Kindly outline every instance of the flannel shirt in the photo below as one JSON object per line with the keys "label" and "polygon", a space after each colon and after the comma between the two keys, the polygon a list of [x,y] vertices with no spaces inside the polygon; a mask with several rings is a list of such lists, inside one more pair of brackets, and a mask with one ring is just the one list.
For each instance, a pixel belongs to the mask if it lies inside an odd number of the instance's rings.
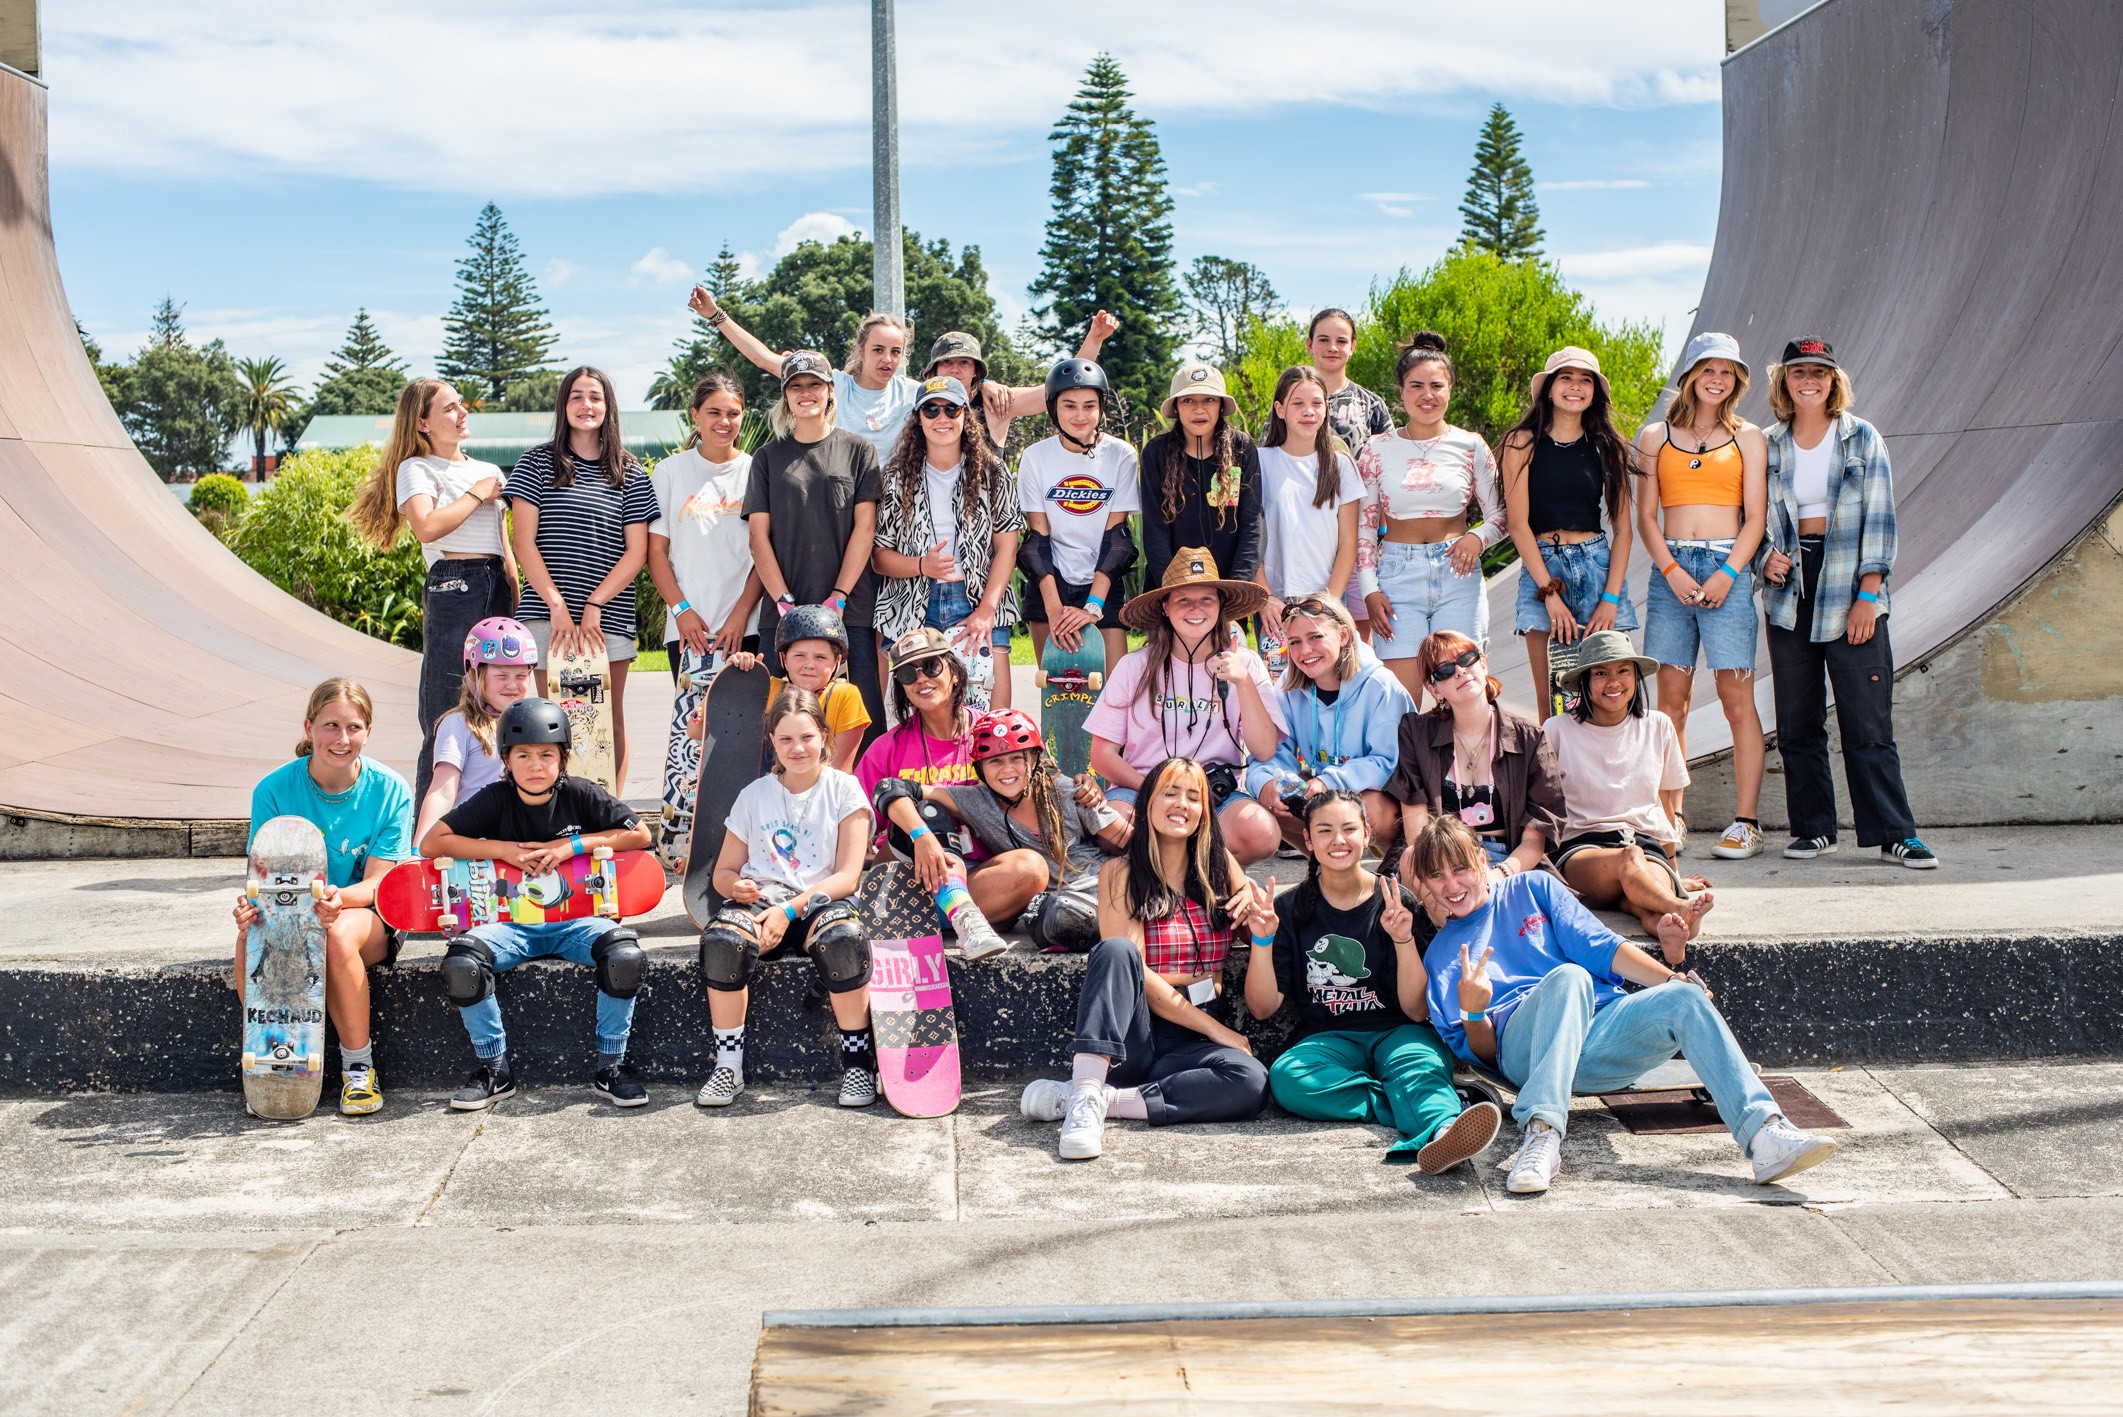
{"label": "flannel shirt", "polygon": [[[1897,547],[1897,531],[1891,470],[1885,441],[1872,424],[1847,412],[1838,416],[1832,431],[1841,454],[1831,475],[1830,502],[1821,575],[1809,640],[1822,643],[1843,637],[1862,576],[1875,572],[1882,574],[1876,611],[1883,617],[1890,613],[1889,579]],[[1793,484],[1794,446],[1789,426],[1780,422],[1767,429],[1768,531],[1752,563],[1769,623],[1787,631],[1795,630],[1803,567],[1799,544],[1797,499]],[[1771,583],[1762,575],[1769,553],[1780,552],[1793,560],[1793,571],[1782,586]]]}
{"label": "flannel shirt", "polygon": [[[954,488],[954,502],[959,515],[954,547],[968,599],[977,604],[985,592],[997,535],[1024,532],[1028,524],[1020,507],[1016,481],[1004,463],[985,499],[977,499],[969,517]],[[902,495],[897,475],[889,469],[883,475],[883,494],[877,513],[876,545],[917,559],[936,543],[925,483],[920,478],[911,497]],[[875,628],[887,643],[922,626],[928,608],[931,580],[925,576],[898,578],[879,575]],[[1015,590],[1006,587],[995,615],[994,625],[1005,629],[1018,623],[1019,613]]]}

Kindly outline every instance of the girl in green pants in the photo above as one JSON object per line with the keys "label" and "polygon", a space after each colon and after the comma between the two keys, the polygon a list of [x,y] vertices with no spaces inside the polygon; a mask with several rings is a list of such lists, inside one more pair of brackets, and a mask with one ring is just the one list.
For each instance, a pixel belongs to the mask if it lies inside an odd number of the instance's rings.
{"label": "girl in green pants", "polygon": [[1369,838],[1362,798],[1340,789],[1312,796],[1302,810],[1305,848],[1311,861],[1306,879],[1253,918],[1253,946],[1245,980],[1245,1000],[1254,1017],[1266,1019],[1289,1001],[1297,1012],[1292,1041],[1269,1069],[1270,1091],[1280,1107],[1303,1118],[1388,1125],[1400,1134],[1386,1160],[1414,1159],[1424,1174],[1438,1174],[1479,1154],[1495,1138],[1502,1116],[1489,1101],[1464,1110],[1452,1084],[1453,1058],[1427,1020],[1426,977],[1415,932],[1420,906],[1400,884],[1363,868]]}

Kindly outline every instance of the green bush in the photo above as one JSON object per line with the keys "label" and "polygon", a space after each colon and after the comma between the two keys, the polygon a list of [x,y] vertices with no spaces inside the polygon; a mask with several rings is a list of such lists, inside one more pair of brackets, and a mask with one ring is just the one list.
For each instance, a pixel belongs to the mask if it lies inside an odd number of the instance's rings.
{"label": "green bush", "polygon": [[[225,473],[213,473],[200,478],[193,487],[188,505],[193,514],[211,526],[228,527],[240,522],[249,506],[250,495],[242,480]],[[218,520],[207,521],[210,514]]]}
{"label": "green bush", "polygon": [[407,533],[387,553],[377,553],[358,537],[344,518],[359,486],[379,457],[373,445],[344,450],[303,452],[283,460],[274,479],[258,494],[228,540],[232,549],[250,566],[290,594],[340,622],[391,643],[418,650],[422,641],[422,591],[426,568],[417,542]]}

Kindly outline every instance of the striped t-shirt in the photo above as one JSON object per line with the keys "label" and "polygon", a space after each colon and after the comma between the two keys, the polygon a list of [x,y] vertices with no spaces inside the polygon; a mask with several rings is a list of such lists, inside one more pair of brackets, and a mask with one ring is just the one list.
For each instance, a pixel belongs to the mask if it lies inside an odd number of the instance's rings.
{"label": "striped t-shirt", "polygon": [[[550,444],[540,444],[523,453],[504,484],[504,495],[513,502],[525,502],[538,509],[536,547],[571,616],[579,622],[589,596],[624,555],[626,526],[654,522],[660,513],[651,479],[631,459],[622,488],[612,489],[600,463],[576,458],[573,485],[561,489],[552,485],[556,462]],[[621,592],[602,608],[601,629],[610,634],[631,638],[637,634],[636,606],[632,592]],[[551,612],[536,589],[526,581],[516,616],[524,621],[551,620]]]}

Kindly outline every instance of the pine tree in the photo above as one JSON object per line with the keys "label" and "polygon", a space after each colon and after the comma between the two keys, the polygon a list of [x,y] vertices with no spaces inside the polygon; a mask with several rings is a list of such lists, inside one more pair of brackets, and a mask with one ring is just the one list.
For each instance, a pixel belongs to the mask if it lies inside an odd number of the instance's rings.
{"label": "pine tree", "polygon": [[359,308],[346,336],[345,342],[324,365],[326,379],[335,379],[354,371],[381,370],[402,373],[406,367],[384,341],[365,308]]}
{"label": "pine tree", "polygon": [[1214,255],[1196,257],[1183,279],[1194,314],[1194,335],[1215,350],[1218,359],[1228,367],[1242,362],[1246,354],[1248,337],[1254,321],[1273,318],[1280,299],[1264,271],[1249,263]]}
{"label": "pine tree", "polygon": [[726,298],[741,296],[745,285],[741,264],[725,240],[708,270],[703,283],[719,303]]}
{"label": "pine tree", "polygon": [[486,204],[467,243],[473,253],[458,263],[459,296],[445,319],[446,345],[437,367],[443,378],[478,389],[484,399],[499,402],[507,385],[549,365],[555,336],[517,242],[495,203]]}
{"label": "pine tree", "polygon": [[1033,308],[1037,336],[1054,349],[1074,349],[1101,307],[1120,317],[1120,331],[1105,344],[1101,360],[1110,382],[1137,408],[1153,407],[1164,392],[1182,310],[1174,275],[1172,209],[1160,148],[1152,124],[1133,113],[1124,73],[1111,55],[1100,53],[1089,67],[1084,84],[1049,137],[1054,146],[1051,187],[1052,208],[1042,252],[1043,268],[1031,291],[1048,302]]}
{"label": "pine tree", "polygon": [[1501,103],[1493,106],[1479,138],[1461,212],[1464,219],[1462,239],[1505,260],[1516,261],[1537,257],[1544,233],[1539,225],[1531,171],[1520,151],[1521,133]]}

